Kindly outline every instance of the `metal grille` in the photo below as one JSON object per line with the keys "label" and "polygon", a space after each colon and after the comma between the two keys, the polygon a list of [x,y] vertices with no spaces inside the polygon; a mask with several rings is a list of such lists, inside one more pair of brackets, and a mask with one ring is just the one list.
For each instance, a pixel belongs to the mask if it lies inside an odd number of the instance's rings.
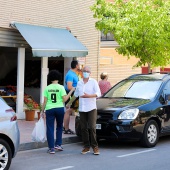
{"label": "metal grille", "polygon": [[3,47],[23,47],[30,48],[29,44],[28,44],[22,36],[17,30],[4,28],[0,28],[0,46]]}
{"label": "metal grille", "polygon": [[105,121],[112,120],[113,119],[113,115],[114,111],[110,112],[98,112],[98,120]]}

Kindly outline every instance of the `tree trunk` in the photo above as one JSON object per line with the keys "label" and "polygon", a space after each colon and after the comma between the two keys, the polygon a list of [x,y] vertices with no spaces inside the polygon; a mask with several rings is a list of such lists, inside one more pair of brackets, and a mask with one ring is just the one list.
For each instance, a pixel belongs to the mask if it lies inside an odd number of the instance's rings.
{"label": "tree trunk", "polygon": [[151,73],[151,65],[152,64],[148,63],[148,73]]}

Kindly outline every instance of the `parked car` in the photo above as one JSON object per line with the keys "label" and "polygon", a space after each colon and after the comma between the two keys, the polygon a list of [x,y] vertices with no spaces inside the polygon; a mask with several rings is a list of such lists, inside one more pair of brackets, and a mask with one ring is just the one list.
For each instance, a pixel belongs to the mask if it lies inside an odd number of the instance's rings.
{"label": "parked car", "polygon": [[18,150],[19,146],[20,138],[20,134],[18,126],[16,114],[14,110],[9,106],[7,104],[0,96],[0,169],[3,170],[8,170],[10,166],[12,158],[14,158]]}
{"label": "parked car", "polygon": [[[157,143],[160,136],[170,135],[170,74],[165,74],[156,73],[154,74],[136,74],[129,77],[121,81],[114,86],[105,94],[97,100],[97,110],[98,114],[96,127],[97,139],[108,139],[136,141],[140,141],[143,146],[148,147],[154,147]],[[78,115],[75,122],[76,132],[77,136],[81,136],[81,128],[79,115]]]}

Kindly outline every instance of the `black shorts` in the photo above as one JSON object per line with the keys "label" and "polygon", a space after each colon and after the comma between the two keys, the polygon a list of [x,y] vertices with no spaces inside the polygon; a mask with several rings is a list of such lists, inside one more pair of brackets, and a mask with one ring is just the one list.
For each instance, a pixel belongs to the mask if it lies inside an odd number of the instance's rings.
{"label": "black shorts", "polygon": [[[70,108],[77,109],[78,107],[79,97],[77,97],[74,101],[70,107]],[[69,99],[65,102],[65,105],[69,102],[71,98],[74,94],[73,92]],[[66,91],[67,94],[70,92]]]}

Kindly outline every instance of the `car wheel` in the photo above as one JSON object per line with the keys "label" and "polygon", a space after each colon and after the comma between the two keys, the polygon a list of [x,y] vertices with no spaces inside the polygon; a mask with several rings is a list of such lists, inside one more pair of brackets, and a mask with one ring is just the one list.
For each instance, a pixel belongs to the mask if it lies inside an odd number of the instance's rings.
{"label": "car wheel", "polygon": [[150,120],[145,126],[143,134],[141,141],[141,144],[146,147],[153,147],[157,144],[159,137],[158,125],[157,125],[156,121],[152,120]]}
{"label": "car wheel", "polygon": [[10,166],[12,158],[12,152],[9,145],[5,140],[1,139],[0,140],[0,169],[4,170],[8,170]]}

